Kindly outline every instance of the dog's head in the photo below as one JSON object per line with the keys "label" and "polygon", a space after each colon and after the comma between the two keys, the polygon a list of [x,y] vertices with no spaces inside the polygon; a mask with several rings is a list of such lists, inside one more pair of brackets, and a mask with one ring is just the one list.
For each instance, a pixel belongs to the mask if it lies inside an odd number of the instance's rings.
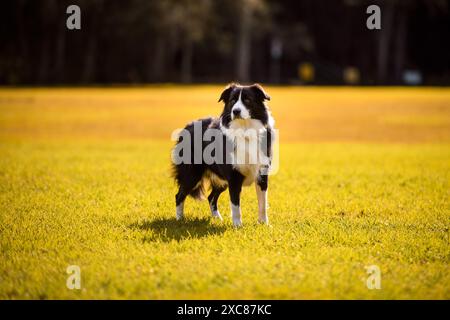
{"label": "dog's head", "polygon": [[235,83],[231,83],[225,88],[220,97],[219,102],[223,101],[225,105],[221,117],[222,125],[228,128],[232,121],[243,121],[252,119],[261,121],[264,126],[270,125],[270,114],[267,106],[264,102],[266,100],[270,100],[270,96],[265,92],[261,85],[255,84],[248,86],[243,86]]}

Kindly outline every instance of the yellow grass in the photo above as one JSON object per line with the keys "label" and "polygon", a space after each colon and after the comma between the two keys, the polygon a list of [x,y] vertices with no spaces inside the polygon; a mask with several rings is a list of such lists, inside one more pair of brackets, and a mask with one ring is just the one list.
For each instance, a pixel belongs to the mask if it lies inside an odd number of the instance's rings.
{"label": "yellow grass", "polygon": [[[208,115],[217,116],[221,113],[221,104],[217,103],[222,87],[214,86],[152,86],[147,88],[79,89],[0,89],[0,136],[59,138],[117,138],[122,139],[139,138],[168,140],[174,128],[185,126],[187,121]],[[416,89],[406,88],[313,88],[269,87],[268,90],[273,98],[270,104],[276,119],[277,127],[281,129],[280,138],[282,142],[350,141],[375,142],[449,142],[450,132],[450,90],[435,88]]]}
{"label": "yellow grass", "polygon": [[[269,178],[270,228],[256,224],[257,203],[253,188],[244,189],[242,197],[244,228],[235,231],[230,222],[228,196],[225,192],[218,205],[226,221],[220,222],[210,220],[208,205],[203,202],[186,201],[186,222],[175,221],[174,200],[176,189],[169,172],[172,131],[197,118],[220,113],[222,107],[217,101],[223,86],[153,86],[136,88],[0,89],[0,299],[178,298],[278,298],[407,299],[450,299],[449,193],[450,169],[450,90],[434,88],[322,88],[266,87],[272,98],[270,103],[280,134],[280,171]],[[81,290],[71,290],[66,287],[68,265],[78,265],[81,269]],[[381,290],[368,290],[366,266],[377,265],[381,271]]]}

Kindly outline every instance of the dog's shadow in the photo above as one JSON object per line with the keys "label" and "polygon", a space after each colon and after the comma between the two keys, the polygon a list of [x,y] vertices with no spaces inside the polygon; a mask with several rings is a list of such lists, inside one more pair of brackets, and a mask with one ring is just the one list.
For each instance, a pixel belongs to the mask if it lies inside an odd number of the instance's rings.
{"label": "dog's shadow", "polygon": [[153,220],[133,223],[129,227],[132,229],[144,231],[153,231],[146,235],[145,234],[143,241],[146,242],[153,242],[158,241],[169,242],[174,240],[177,241],[181,241],[189,239],[197,239],[213,235],[222,234],[227,229],[225,225],[218,223],[213,223],[210,218],[195,218],[179,221],[174,218],[158,218]]}

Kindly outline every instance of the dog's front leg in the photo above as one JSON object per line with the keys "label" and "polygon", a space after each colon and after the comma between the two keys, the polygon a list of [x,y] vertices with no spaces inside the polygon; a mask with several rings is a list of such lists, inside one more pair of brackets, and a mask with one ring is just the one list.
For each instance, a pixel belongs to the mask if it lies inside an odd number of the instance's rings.
{"label": "dog's front leg", "polygon": [[270,223],[269,222],[267,212],[267,205],[268,207],[267,200],[268,179],[268,175],[259,175],[255,184],[256,186],[256,191],[258,202],[258,222],[266,224]]}
{"label": "dog's front leg", "polygon": [[238,171],[234,171],[229,182],[229,188],[231,211],[232,219],[234,227],[239,227],[242,225],[242,221],[240,203],[240,195],[242,187],[243,179],[244,178]]}

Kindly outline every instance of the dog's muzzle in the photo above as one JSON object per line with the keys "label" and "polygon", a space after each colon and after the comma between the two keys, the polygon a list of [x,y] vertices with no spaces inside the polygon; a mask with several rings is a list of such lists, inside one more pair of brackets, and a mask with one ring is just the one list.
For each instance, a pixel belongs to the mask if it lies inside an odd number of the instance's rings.
{"label": "dog's muzzle", "polygon": [[240,119],[242,118],[241,113],[241,109],[235,108],[237,109],[233,109],[232,112],[232,118],[235,119]]}

